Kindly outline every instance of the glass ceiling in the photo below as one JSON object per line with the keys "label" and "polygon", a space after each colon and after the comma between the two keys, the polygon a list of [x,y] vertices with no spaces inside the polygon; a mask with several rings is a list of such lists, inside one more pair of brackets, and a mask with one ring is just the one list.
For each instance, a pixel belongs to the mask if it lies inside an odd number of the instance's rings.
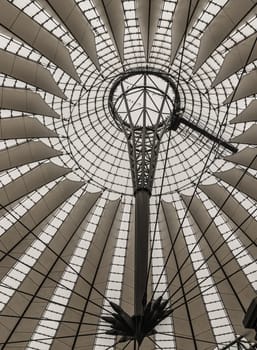
{"label": "glass ceiling", "polygon": [[156,335],[146,338],[139,349],[213,350],[221,349],[240,335],[252,342],[242,324],[242,319],[257,290],[256,238],[257,162],[256,138],[257,50],[257,1],[223,0],[155,0],[0,0],[0,13],[0,131],[0,235],[1,254],[0,271],[0,349],[89,349],[134,349],[131,341],[119,343],[119,338],[105,334],[109,326],[101,317],[112,312],[109,301],[119,304],[132,316],[133,312],[134,196],[126,136],[114,120],[109,108],[109,95],[114,82],[123,74],[131,70],[152,70],[168,74],[177,86],[185,119],[238,149],[234,154],[219,142],[215,142],[184,124],[164,134],[161,141],[150,203],[150,227],[151,231],[148,296],[154,299],[162,295],[169,300],[173,313],[158,326]]}

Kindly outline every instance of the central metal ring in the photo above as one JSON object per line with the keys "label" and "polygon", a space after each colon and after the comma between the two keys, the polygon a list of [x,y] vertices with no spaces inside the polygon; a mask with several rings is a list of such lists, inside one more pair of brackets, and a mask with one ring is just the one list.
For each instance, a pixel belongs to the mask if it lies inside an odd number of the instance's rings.
{"label": "central metal ring", "polygon": [[138,70],[134,71],[130,71],[119,76],[114,82],[110,91],[109,100],[109,109],[119,129],[124,130],[124,126],[127,129],[139,130],[143,128],[150,130],[155,130],[161,128],[169,129],[175,121],[176,116],[180,110],[180,99],[177,87],[173,80],[166,74],[162,72],[150,70]]}

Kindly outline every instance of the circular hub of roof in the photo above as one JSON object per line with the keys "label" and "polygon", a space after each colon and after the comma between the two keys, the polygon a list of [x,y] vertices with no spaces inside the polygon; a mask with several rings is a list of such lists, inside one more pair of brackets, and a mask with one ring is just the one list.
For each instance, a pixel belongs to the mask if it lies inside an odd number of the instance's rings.
{"label": "circular hub of roof", "polygon": [[175,82],[166,74],[161,72],[144,70],[133,71],[120,75],[114,82],[110,91],[109,100],[109,107],[112,115],[119,129],[130,129],[137,130],[144,129],[148,130],[175,128],[176,122],[176,117],[180,110],[180,97]]}

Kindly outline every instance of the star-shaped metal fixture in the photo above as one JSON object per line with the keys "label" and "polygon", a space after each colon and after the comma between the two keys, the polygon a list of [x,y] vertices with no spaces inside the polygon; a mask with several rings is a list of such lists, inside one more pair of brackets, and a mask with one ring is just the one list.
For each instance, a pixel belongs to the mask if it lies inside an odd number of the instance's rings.
{"label": "star-shaped metal fixture", "polygon": [[114,311],[111,316],[103,316],[102,319],[110,324],[111,329],[107,330],[105,334],[113,335],[121,337],[119,341],[120,343],[132,340],[136,340],[139,346],[142,343],[145,337],[148,337],[157,333],[155,327],[163,321],[167,317],[172,313],[172,309],[168,306],[169,302],[168,300],[163,300],[162,295],[158,299],[151,301],[145,306],[144,311],[142,316],[130,316],[118,305],[112,302],[110,304]]}

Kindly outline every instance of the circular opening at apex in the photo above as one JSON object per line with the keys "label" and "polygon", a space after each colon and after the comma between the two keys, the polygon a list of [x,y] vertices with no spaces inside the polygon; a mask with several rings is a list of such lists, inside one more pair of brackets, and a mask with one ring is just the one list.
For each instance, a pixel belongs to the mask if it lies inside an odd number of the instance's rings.
{"label": "circular opening at apex", "polygon": [[143,70],[128,72],[121,75],[115,80],[110,91],[109,100],[109,107],[112,115],[119,129],[138,129],[145,128],[150,130],[158,128],[169,128],[176,115],[180,110],[180,98],[176,85],[169,75],[161,72]]}

